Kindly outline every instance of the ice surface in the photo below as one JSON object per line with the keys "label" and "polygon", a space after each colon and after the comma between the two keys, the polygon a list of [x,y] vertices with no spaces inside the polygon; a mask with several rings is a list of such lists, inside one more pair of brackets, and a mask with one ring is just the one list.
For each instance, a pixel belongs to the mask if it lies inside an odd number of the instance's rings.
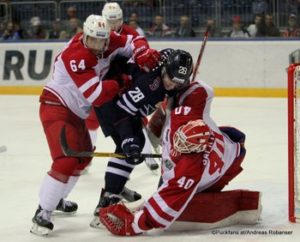
{"label": "ice surface", "polygon": [[[246,188],[262,191],[263,195],[262,201],[263,210],[260,224],[253,226],[237,226],[210,231],[200,231],[180,233],[158,231],[154,231],[140,237],[130,238],[122,238],[111,235],[107,230],[96,230],[89,227],[93,211],[98,201],[100,190],[103,184],[103,177],[107,159],[99,158],[95,159],[87,175],[82,176],[74,190],[71,194],[70,199],[76,201],[79,205],[78,213],[72,217],[55,216],[54,221],[55,229],[46,239],[30,234],[31,220],[38,204],[38,191],[42,180],[51,163],[48,148],[39,119],[38,108],[39,110],[38,96],[8,96],[2,95],[0,99],[0,146],[5,145],[8,151],[0,153],[0,240],[4,242],[32,242],[45,240],[50,241],[78,242],[135,241],[169,241],[173,242],[194,241],[299,241],[300,237],[300,224],[289,224],[287,217],[287,103],[285,99],[229,98],[215,98],[212,108],[212,116],[219,125],[232,125],[247,133],[246,145],[248,153],[243,164],[244,170],[226,189]],[[128,186],[140,192],[146,199],[156,188],[159,176],[151,173],[145,164],[140,164],[132,174]],[[99,137],[96,150],[113,152],[114,148],[112,141],[103,138],[99,131]],[[270,235],[268,231],[291,231],[292,235]],[[253,235],[242,235],[242,231]],[[267,233],[264,236],[258,233]]]}

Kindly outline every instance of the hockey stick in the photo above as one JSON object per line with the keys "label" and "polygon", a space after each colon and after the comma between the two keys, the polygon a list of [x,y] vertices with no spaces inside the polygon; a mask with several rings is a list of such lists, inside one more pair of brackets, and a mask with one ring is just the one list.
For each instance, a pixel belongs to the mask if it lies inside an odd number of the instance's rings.
{"label": "hockey stick", "polygon": [[201,61],[204,51],[208,37],[209,32],[210,30],[210,26],[207,26],[206,31],[204,35],[204,38],[202,42],[201,47],[197,60],[193,73],[192,82],[196,81],[195,80],[195,78],[197,74]]}
{"label": "hockey stick", "polygon": [[[65,155],[65,156],[76,157],[110,157],[119,158],[123,159],[126,158],[125,154],[115,153],[103,152],[83,151],[76,151],[71,149],[68,145],[66,137],[66,130],[65,126],[64,126],[61,131],[60,136],[60,142],[62,150]],[[161,158],[161,154],[145,154],[143,153],[139,155],[139,157],[148,158]]]}

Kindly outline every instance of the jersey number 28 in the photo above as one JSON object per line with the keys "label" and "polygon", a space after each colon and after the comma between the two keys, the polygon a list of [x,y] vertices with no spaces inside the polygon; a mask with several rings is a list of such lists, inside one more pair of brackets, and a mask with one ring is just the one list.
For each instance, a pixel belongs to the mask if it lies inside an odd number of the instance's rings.
{"label": "jersey number 28", "polygon": [[138,87],[135,87],[135,89],[128,91],[128,93],[132,100],[136,103],[143,99],[145,97],[144,95]]}

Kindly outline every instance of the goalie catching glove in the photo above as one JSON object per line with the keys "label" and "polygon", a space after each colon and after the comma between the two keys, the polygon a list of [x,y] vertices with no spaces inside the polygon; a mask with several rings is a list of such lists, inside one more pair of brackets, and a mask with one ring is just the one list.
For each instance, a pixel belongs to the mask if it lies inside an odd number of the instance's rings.
{"label": "goalie catching glove", "polygon": [[133,236],[142,234],[143,230],[141,230],[137,224],[135,222],[135,217],[125,205],[121,203],[117,204],[115,204],[105,208],[102,208],[99,213],[99,218],[102,223],[112,234],[122,236]]}

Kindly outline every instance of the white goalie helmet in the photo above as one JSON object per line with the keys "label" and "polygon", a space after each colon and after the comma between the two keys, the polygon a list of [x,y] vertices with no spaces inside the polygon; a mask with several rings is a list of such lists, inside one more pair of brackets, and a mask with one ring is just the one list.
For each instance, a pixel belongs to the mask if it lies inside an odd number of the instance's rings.
{"label": "white goalie helmet", "polygon": [[199,119],[198,120],[190,121],[186,124],[180,126],[174,134],[173,138],[173,142],[174,148],[177,152],[184,153],[199,153],[205,151],[207,147],[209,139],[211,135],[211,129],[207,126],[203,120]]}
{"label": "white goalie helmet", "polygon": [[111,2],[105,4],[102,11],[102,16],[105,17],[112,30],[117,31],[118,31],[123,23],[123,12],[120,6],[117,2]]}
{"label": "white goalie helmet", "polygon": [[99,15],[93,15],[93,14],[88,16],[83,25],[84,40],[84,44],[90,49],[99,52],[103,53],[108,47],[109,43],[110,32],[111,30],[105,18]]}

